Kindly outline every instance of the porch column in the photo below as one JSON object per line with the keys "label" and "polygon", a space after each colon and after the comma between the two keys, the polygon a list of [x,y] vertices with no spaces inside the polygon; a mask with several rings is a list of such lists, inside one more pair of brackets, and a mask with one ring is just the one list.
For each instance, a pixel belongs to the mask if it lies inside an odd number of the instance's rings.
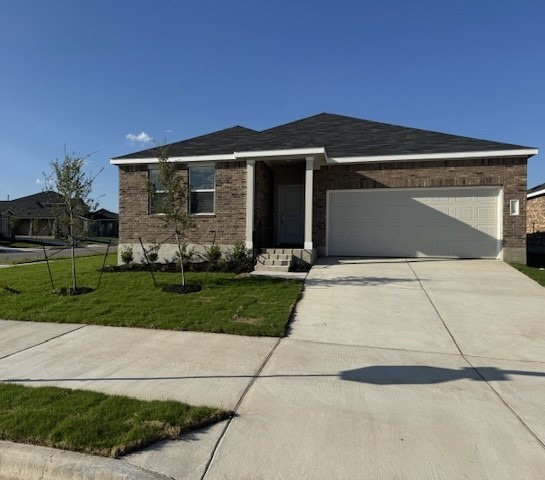
{"label": "porch column", "polygon": [[309,250],[313,249],[312,232],[313,204],[313,179],[314,157],[306,157],[305,182],[305,210],[304,241],[304,249]]}
{"label": "porch column", "polygon": [[248,160],[247,163],[246,188],[246,238],[245,245],[247,249],[252,249],[253,247],[254,212],[254,203],[255,167],[255,160]]}

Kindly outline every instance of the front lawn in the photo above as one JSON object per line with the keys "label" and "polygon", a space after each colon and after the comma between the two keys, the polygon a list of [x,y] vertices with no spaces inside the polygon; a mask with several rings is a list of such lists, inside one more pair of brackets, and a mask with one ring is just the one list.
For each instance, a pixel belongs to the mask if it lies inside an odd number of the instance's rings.
{"label": "front lawn", "polygon": [[164,439],[173,439],[185,432],[214,423],[228,417],[229,413],[216,408],[196,407],[174,401],[144,401],[122,396],[107,395],[102,393],[53,387],[38,387],[34,388],[0,382],[0,439],[23,443],[28,443],[110,457],[118,457]]}
{"label": "front lawn", "polygon": [[[190,272],[185,275],[187,283],[201,284],[202,288],[200,292],[182,295],[164,292],[155,288],[149,272],[127,272],[103,273],[100,289],[87,294],[76,296],[61,296],[53,294],[46,263],[0,269],[0,319],[45,321],[180,330],[219,332],[246,335],[282,336],[294,305],[300,294],[302,287],[301,281],[235,275],[226,273],[204,273]],[[99,277],[98,269],[102,266],[103,256],[77,258],[79,285],[96,288]],[[50,263],[56,288],[70,286],[70,260],[58,260]],[[180,274],[157,272],[156,277],[159,286],[180,283]],[[115,265],[116,255],[110,255],[106,264]]]}

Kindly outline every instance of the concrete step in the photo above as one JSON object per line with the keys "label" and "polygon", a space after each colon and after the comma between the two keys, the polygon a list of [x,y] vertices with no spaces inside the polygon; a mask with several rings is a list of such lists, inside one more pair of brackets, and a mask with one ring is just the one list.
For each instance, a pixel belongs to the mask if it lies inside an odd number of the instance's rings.
{"label": "concrete step", "polygon": [[257,271],[269,271],[274,272],[272,271],[281,272],[288,272],[289,270],[289,266],[287,265],[268,265],[256,264],[254,270]]}
{"label": "concrete step", "polygon": [[261,258],[269,260],[289,260],[293,257],[292,256],[291,254],[279,254],[263,253],[259,255],[259,258]]}

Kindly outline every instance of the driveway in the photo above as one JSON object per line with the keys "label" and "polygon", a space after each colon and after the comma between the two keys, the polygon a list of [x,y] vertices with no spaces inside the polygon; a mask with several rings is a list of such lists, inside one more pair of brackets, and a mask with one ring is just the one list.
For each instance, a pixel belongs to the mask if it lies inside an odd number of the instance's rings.
{"label": "driveway", "polygon": [[329,260],[316,265],[309,274],[302,299],[297,308],[289,337],[281,342],[242,403],[235,418],[223,438],[205,478],[305,478],[426,479],[430,478],[513,479],[542,479],[545,468],[545,322],[545,289],[502,262],[488,261]]}
{"label": "driveway", "polygon": [[[163,442],[124,458],[123,463],[178,479],[353,479],[542,479],[545,468],[545,289],[502,262],[488,261],[347,260],[327,259],[314,266],[306,280],[303,296],[297,307],[288,337],[281,340],[186,332],[170,332],[90,326],[0,321],[0,378],[32,385],[50,384],[128,394],[143,398],[173,398],[197,404],[217,405],[236,410],[236,417],[177,441]],[[73,453],[60,455],[60,464],[82,464]],[[54,455],[46,450],[40,458],[52,465]],[[13,446],[0,445],[0,467],[5,453]]]}

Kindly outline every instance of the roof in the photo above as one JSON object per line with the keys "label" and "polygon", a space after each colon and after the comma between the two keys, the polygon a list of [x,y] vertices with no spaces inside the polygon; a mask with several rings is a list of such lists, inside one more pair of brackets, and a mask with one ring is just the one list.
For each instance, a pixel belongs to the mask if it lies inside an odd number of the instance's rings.
{"label": "roof", "polygon": [[[251,137],[260,133],[242,126],[236,126],[231,128],[192,138],[187,140],[166,145],[168,149],[168,155],[174,157],[178,157],[200,155],[219,155],[240,150],[241,146],[249,142]],[[161,148],[156,147],[119,157],[116,159],[132,159],[157,157],[160,152]]]}
{"label": "roof", "polygon": [[544,195],[545,195],[545,183],[541,184],[527,190],[527,197],[528,199],[538,197]]}
{"label": "roof", "polygon": [[[226,155],[235,152],[250,152],[318,148],[325,148],[328,157],[363,157],[463,153],[467,152],[488,153],[499,151],[525,151],[531,148],[513,144],[467,137],[389,124],[328,113],[323,113],[258,132],[244,127],[238,126],[168,145],[168,156],[173,157],[216,155]],[[140,159],[157,157],[158,147],[114,158],[113,160]],[[537,153],[528,151],[527,156]]]}
{"label": "roof", "polygon": [[16,218],[54,218],[53,205],[62,202],[62,198],[58,193],[51,191],[45,191],[9,201],[2,201],[0,207],[0,211],[7,210],[11,211]]}
{"label": "roof", "polygon": [[110,211],[103,208],[91,213],[88,215],[90,219],[97,220],[118,220],[119,216],[118,214]]}

